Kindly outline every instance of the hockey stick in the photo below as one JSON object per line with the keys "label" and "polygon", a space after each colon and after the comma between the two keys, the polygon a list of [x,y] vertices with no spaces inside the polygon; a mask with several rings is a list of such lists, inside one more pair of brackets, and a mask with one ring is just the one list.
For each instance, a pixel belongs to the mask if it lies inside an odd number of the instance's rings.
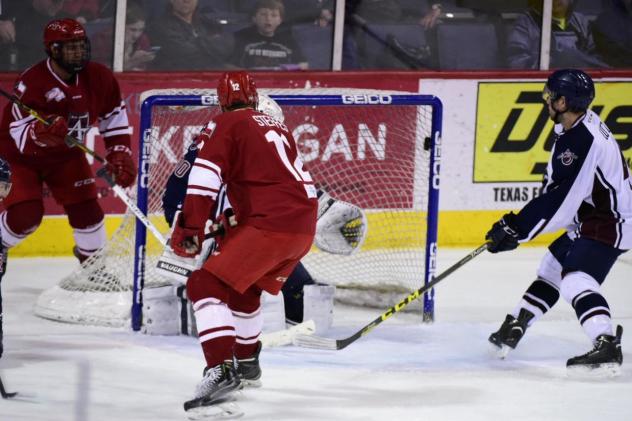
{"label": "hockey stick", "polygon": [[[163,235],[147,217],[137,206],[125,192],[121,186],[117,185],[107,172],[105,165],[107,165],[106,159],[99,155],[94,151],[85,146],[81,141],[70,135],[65,135],[65,143],[70,147],[77,147],[86,153],[94,157],[95,160],[105,166],[96,171],[98,176],[106,180],[116,194],[135,215],[143,225],[152,232],[158,241],[165,247],[166,241]],[[16,96],[12,95],[1,89],[0,94],[5,97],[28,113],[37,120],[46,125],[52,124],[45,119],[35,110],[22,103]]]}
{"label": "hockey stick", "polygon": [[14,397],[17,395],[17,392],[7,392],[5,389],[1,377],[0,379],[0,394],[3,399],[6,399]]}
{"label": "hockey stick", "polygon": [[378,325],[396,313],[400,311],[411,302],[418,298],[424,293],[429,290],[456,270],[467,263],[487,249],[488,244],[485,243],[454,264],[427,284],[410,294],[397,304],[387,310],[374,320],[349,337],[342,339],[336,339],[304,335],[296,335],[293,341],[294,345],[310,348],[332,350],[340,350],[346,347],[371,331]]}

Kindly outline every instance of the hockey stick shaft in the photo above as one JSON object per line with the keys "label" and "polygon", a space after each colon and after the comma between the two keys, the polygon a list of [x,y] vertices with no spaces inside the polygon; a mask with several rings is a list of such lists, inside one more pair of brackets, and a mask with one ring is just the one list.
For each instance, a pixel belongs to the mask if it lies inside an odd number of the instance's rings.
{"label": "hockey stick shaft", "polygon": [[[106,180],[116,194],[135,215],[147,229],[149,229],[156,238],[163,246],[167,244],[163,235],[130,198],[121,186],[117,185],[107,171],[105,167],[103,167],[97,171],[97,175]],[[8,93],[0,88],[0,93],[19,107],[28,113],[37,120],[48,126],[52,124],[44,118],[35,110],[27,106],[15,96]],[[95,160],[104,165],[108,165],[106,159],[98,154],[94,151],[86,146],[81,141],[70,135],[65,135],[65,141],[71,147],[77,147],[86,153],[94,157]]]}
{"label": "hockey stick shaft", "polygon": [[467,263],[487,249],[488,244],[486,243],[474,250],[422,287],[408,295],[401,301],[387,310],[375,319],[347,338],[336,340],[325,338],[319,338],[311,336],[298,336],[294,342],[296,345],[315,348],[339,350],[346,347],[371,331],[378,325],[406,307],[407,305],[421,296],[455,271]]}

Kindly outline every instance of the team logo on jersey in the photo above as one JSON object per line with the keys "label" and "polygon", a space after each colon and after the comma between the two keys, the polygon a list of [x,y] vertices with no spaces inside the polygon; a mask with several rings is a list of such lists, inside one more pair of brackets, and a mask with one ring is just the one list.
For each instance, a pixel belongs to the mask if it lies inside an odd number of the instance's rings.
{"label": "team logo on jersey", "polygon": [[47,102],[56,101],[56,102],[60,102],[66,97],[63,91],[62,91],[57,87],[55,87],[44,94]]}
{"label": "team logo on jersey", "polygon": [[25,84],[21,81],[20,81],[15,85],[14,89],[18,98],[21,98],[25,92],[27,88]]}
{"label": "team logo on jersey", "polygon": [[572,164],[577,158],[578,160],[578,156],[568,149],[567,150],[559,154],[556,158],[560,160],[563,165],[568,166]]}
{"label": "team logo on jersey", "polygon": [[83,142],[85,135],[90,128],[89,119],[89,113],[78,114],[74,113],[70,113],[68,120],[68,127],[69,129],[68,134]]}

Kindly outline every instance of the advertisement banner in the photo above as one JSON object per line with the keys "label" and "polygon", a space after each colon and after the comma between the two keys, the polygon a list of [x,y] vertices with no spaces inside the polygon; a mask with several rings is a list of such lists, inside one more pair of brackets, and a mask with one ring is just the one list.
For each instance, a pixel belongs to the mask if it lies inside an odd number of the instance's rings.
{"label": "advertisement banner", "polygon": [[[518,210],[538,193],[554,139],[552,133],[553,126],[542,98],[542,91],[545,80],[434,80],[420,81],[420,93],[439,95],[444,105],[442,180],[440,206],[441,211],[496,211],[494,218],[503,211]],[[632,79],[606,80],[595,79],[596,97],[590,108],[600,115],[619,143],[625,158],[629,165],[632,157]]]}
{"label": "advertisement banner", "polygon": [[[554,141],[553,123],[549,116],[548,110],[542,99],[542,83],[499,82],[479,82],[476,112],[475,147],[473,178],[473,183],[540,182],[545,173],[548,160]],[[629,163],[632,157],[632,82],[600,82],[595,85],[596,97],[591,107],[602,119],[618,141],[624,155]],[[531,195],[525,192],[527,199]]]}

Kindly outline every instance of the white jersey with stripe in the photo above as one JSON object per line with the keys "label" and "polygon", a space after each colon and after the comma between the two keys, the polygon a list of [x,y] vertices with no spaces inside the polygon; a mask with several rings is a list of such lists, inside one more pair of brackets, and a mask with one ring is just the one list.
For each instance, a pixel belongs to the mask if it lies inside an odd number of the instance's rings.
{"label": "white jersey with stripe", "polygon": [[608,128],[593,111],[589,110],[568,130],[564,132],[560,124],[555,126],[557,136],[549,161],[541,195],[530,201],[517,215],[516,224],[522,242],[529,241],[542,232],[553,232],[563,228],[567,229],[572,236],[590,238],[623,250],[632,249],[632,184],[628,167],[617,142]]}

